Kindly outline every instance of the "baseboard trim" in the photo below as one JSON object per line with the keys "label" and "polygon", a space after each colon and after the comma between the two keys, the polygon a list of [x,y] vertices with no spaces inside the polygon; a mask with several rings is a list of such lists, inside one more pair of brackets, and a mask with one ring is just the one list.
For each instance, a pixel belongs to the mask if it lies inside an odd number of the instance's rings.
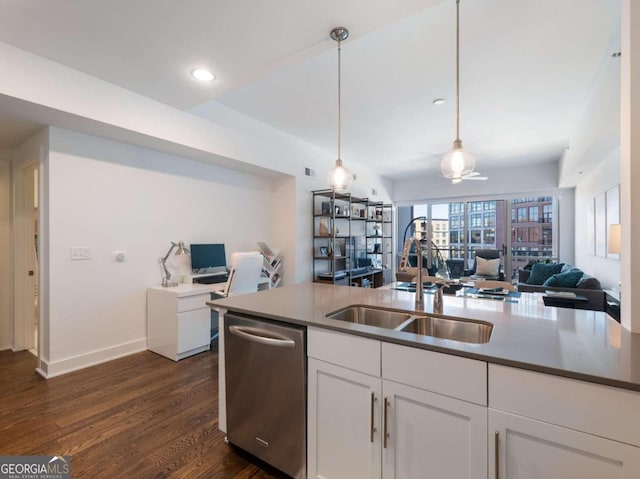
{"label": "baseboard trim", "polygon": [[109,361],[126,356],[147,350],[147,341],[145,337],[137,340],[75,356],[55,361],[50,361],[40,360],[40,367],[36,369],[39,374],[48,379]]}

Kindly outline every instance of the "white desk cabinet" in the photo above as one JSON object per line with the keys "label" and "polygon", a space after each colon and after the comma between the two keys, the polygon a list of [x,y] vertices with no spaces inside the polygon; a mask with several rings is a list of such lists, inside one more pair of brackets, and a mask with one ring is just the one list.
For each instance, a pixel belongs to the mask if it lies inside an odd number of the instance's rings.
{"label": "white desk cabinet", "polygon": [[176,361],[200,352],[210,349],[211,310],[205,303],[210,300],[210,293],[220,287],[220,285],[182,284],[177,286],[165,288],[160,286],[149,287],[147,291],[147,348],[170,359]]}

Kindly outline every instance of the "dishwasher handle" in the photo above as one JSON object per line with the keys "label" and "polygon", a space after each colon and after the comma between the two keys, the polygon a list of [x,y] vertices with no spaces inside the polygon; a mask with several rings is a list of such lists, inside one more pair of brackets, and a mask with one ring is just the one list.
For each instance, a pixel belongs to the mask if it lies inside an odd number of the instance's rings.
{"label": "dishwasher handle", "polygon": [[254,342],[270,346],[293,348],[295,347],[295,341],[284,336],[278,334],[273,331],[246,326],[241,326],[231,325],[228,330],[233,334],[244,339]]}

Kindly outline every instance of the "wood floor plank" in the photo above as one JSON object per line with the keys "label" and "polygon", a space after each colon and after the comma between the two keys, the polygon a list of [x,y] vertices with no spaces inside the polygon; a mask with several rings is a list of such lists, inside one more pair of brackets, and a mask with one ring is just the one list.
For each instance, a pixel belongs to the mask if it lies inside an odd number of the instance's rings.
{"label": "wood floor plank", "polygon": [[47,380],[35,373],[36,359],[28,352],[0,351],[0,455],[64,454],[72,456],[72,478],[160,478],[269,479],[287,477],[253,457],[224,442],[224,436],[218,429],[218,352],[206,352],[175,362],[150,352],[144,352]]}

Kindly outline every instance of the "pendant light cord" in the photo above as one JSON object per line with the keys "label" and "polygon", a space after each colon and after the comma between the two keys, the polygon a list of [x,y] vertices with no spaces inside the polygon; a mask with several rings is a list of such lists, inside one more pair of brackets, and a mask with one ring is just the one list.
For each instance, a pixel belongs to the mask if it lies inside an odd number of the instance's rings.
{"label": "pendant light cord", "polygon": [[459,46],[460,41],[459,24],[459,8],[460,0],[456,0],[456,138],[459,142],[460,138],[459,131],[459,119],[460,115],[459,100]]}
{"label": "pendant light cord", "polygon": [[341,160],[341,41],[338,41],[338,159]]}

